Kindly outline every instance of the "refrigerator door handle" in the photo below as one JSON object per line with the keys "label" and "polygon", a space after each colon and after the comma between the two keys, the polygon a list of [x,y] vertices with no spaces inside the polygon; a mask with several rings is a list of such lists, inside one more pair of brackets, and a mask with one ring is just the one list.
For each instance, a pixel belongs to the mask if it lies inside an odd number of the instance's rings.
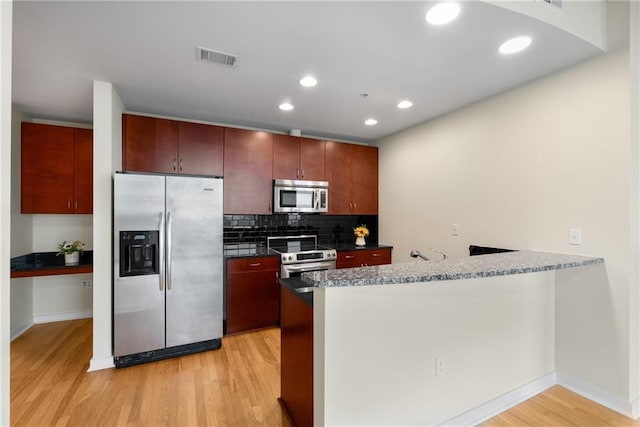
{"label": "refrigerator door handle", "polygon": [[167,260],[166,265],[167,271],[166,276],[167,290],[171,290],[172,280],[172,274],[171,270],[172,262],[172,234],[171,236],[172,228],[172,217],[171,212],[167,212],[167,236],[166,240],[167,244]]}
{"label": "refrigerator door handle", "polygon": [[164,223],[164,212],[160,212],[159,231],[159,290],[162,292],[164,289],[164,232],[165,228]]}

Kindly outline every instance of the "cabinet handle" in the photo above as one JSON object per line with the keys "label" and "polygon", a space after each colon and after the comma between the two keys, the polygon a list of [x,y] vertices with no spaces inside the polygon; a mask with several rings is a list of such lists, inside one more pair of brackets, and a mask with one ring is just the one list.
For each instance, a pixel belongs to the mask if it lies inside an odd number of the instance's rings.
{"label": "cabinet handle", "polygon": [[179,171],[182,172],[183,170],[183,160],[184,159],[180,158],[179,167]]}
{"label": "cabinet handle", "polygon": [[300,169],[296,169],[296,176],[299,180],[300,178]]}
{"label": "cabinet handle", "polygon": [[173,161],[173,167],[172,165],[173,171],[176,171],[176,159],[174,156]]}
{"label": "cabinet handle", "polygon": [[275,274],[276,280],[279,280],[279,272],[276,271]]}
{"label": "cabinet handle", "polygon": [[270,212],[272,212],[271,202],[269,202],[268,205],[268,212],[272,213]]}
{"label": "cabinet handle", "polygon": [[353,205],[354,212],[357,211],[357,203],[354,202]]}
{"label": "cabinet handle", "polygon": [[261,263],[259,262],[257,263],[250,263],[249,266],[252,267],[257,267],[261,265]]}
{"label": "cabinet handle", "polygon": [[67,205],[67,210],[71,210],[71,203],[69,199]]}
{"label": "cabinet handle", "polygon": [[305,176],[304,169],[302,169],[302,173],[301,178],[304,179],[304,174]]}
{"label": "cabinet handle", "polygon": [[378,257],[382,255],[379,253],[373,253],[372,256],[374,257]]}
{"label": "cabinet handle", "polygon": [[352,255],[351,255],[347,255],[346,254],[345,259],[352,259],[356,257]]}
{"label": "cabinet handle", "polygon": [[74,209],[76,212],[78,209],[78,202],[76,199]]}

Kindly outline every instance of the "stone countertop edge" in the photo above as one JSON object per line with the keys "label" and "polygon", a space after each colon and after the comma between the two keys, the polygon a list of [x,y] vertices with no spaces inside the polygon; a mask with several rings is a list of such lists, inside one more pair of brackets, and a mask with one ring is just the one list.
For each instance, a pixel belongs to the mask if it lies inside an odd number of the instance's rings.
{"label": "stone countertop edge", "polygon": [[344,287],[399,284],[434,281],[467,279],[522,274],[584,266],[594,264],[604,263],[604,258],[558,253],[531,251],[517,251],[468,257],[450,258],[443,260],[426,262],[421,260],[386,265],[314,272],[301,274],[301,278],[310,285],[321,288],[330,287]]}

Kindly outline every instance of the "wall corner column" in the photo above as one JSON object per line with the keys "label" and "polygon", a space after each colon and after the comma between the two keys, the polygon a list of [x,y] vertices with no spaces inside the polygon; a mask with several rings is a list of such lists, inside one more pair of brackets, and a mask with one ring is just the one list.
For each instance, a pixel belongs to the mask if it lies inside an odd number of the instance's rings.
{"label": "wall corner column", "polygon": [[93,299],[93,352],[88,371],[93,371],[113,367],[112,336],[112,184],[113,172],[121,168],[121,115],[124,111],[124,107],[112,84],[108,82],[94,81],[93,94],[93,135],[94,175],[93,237],[94,247],[93,278],[94,282]]}

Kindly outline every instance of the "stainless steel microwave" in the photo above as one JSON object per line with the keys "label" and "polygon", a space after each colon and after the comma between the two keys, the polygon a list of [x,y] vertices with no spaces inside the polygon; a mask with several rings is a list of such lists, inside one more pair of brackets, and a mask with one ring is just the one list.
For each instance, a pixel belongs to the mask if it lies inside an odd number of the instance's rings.
{"label": "stainless steel microwave", "polygon": [[273,205],[273,209],[274,213],[322,213],[328,211],[328,182],[324,181],[288,180],[274,180]]}

